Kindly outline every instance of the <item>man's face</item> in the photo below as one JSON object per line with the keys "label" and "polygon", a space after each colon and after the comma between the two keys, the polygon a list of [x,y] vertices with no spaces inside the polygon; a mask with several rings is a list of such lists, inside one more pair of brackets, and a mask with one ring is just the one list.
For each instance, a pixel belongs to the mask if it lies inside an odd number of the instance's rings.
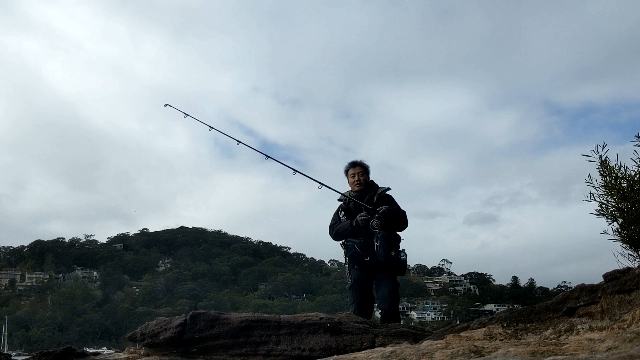
{"label": "man's face", "polygon": [[347,174],[348,184],[352,191],[359,191],[363,189],[369,180],[368,176],[363,168],[358,166],[350,169]]}

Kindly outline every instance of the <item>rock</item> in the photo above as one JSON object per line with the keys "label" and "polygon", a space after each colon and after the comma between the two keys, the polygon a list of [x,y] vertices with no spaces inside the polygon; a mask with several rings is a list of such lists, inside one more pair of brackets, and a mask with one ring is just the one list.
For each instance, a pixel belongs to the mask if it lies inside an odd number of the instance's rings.
{"label": "rock", "polygon": [[627,275],[629,272],[633,271],[633,268],[629,267],[624,267],[626,268],[612,270],[602,275],[603,279],[605,283],[609,283],[619,279]]}
{"label": "rock", "polygon": [[158,320],[146,324],[127,338],[148,347],[146,355],[156,360],[173,360],[190,358],[207,359],[285,359],[327,358],[337,360],[381,359],[439,359],[446,360],[483,358],[496,360],[517,359],[604,359],[609,360],[640,359],[640,269],[628,268],[611,271],[603,275],[603,282],[596,284],[582,284],[550,301],[533,306],[506,310],[491,317],[481,318],[469,323],[453,325],[432,333],[422,328],[397,325],[381,325],[346,314],[333,315],[309,314],[281,316],[248,314],[227,314],[212,312],[194,312],[186,316]]}
{"label": "rock", "polygon": [[143,346],[154,356],[172,356],[242,358],[297,359],[315,359],[341,354],[356,352],[377,347],[403,343],[415,344],[429,336],[431,332],[424,328],[397,324],[385,325],[362,319],[353,315],[344,313],[329,315],[316,313],[292,315],[234,314],[210,311],[194,311],[187,315],[170,318],[160,318],[146,324],[127,336],[128,340]]}
{"label": "rock", "polygon": [[450,326],[435,332],[427,340],[415,345],[401,345],[367,350],[363,352],[332,357],[336,360],[385,359],[461,359],[484,358],[496,360],[509,359],[606,359],[611,360],[640,359],[640,269],[620,269],[603,275],[604,282],[588,285],[582,284],[550,301],[529,307],[505,310],[491,317],[481,318],[469,323]]}
{"label": "rock", "polygon": [[578,312],[601,303],[603,299],[612,299],[618,296],[635,292],[640,290],[640,269],[625,268],[618,270],[611,271],[603,275],[606,281],[596,284],[581,284],[569,291],[561,294],[549,301],[532,306],[517,309],[513,308],[500,312],[493,316],[480,318],[472,322],[455,325],[434,332],[428,339],[433,340],[439,340],[450,334],[457,334],[464,331],[478,329],[497,324],[504,326],[516,326],[526,324],[539,323],[547,321],[552,322],[560,318],[574,318]]}
{"label": "rock", "polygon": [[0,360],[11,360],[12,358],[12,356],[10,354],[2,352],[0,352]]}
{"label": "rock", "polygon": [[51,350],[42,351],[38,352],[29,358],[29,360],[69,360],[86,358],[91,356],[85,351],[79,350],[71,346],[67,346],[62,348]]}

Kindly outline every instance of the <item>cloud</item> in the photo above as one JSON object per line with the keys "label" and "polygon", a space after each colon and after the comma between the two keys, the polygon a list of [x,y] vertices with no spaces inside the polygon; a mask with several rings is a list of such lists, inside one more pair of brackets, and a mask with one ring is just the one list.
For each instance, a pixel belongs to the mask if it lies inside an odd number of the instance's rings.
{"label": "cloud", "polygon": [[338,195],[247,149],[162,105],[169,103],[340,191],[347,189],[341,167],[355,157],[369,161],[375,182],[393,188],[391,193],[409,215],[409,228],[402,234],[411,262],[435,265],[442,258],[452,259],[455,272],[482,271],[506,281],[515,273],[523,279],[533,277],[543,286],[561,281],[594,282],[615,264],[609,250],[614,245],[598,235],[604,223],[590,214],[591,207],[583,201],[586,174],[595,170],[579,156],[604,140],[627,158],[638,114],[640,35],[636,17],[640,4],[622,1],[604,4],[596,1],[537,4],[481,3],[461,7],[443,3],[374,2],[365,6],[356,2],[163,2],[91,3],[68,1],[49,3],[22,1],[0,4],[0,43],[6,56],[0,59],[0,169],[0,244],[24,244],[33,240],[95,233],[98,239],[145,227],[154,230],[183,225],[212,228],[284,245],[320,259],[342,258],[341,248],[328,237],[328,223]]}
{"label": "cloud", "polygon": [[412,212],[412,218],[416,219],[430,220],[434,220],[440,218],[452,218],[453,216],[452,214],[448,214],[438,211],[434,211],[424,210],[422,211],[418,210]]}
{"label": "cloud", "polygon": [[480,226],[492,224],[498,222],[499,220],[496,214],[481,212],[483,211],[476,211],[478,212],[473,212],[464,216],[463,220],[463,224],[467,226]]}

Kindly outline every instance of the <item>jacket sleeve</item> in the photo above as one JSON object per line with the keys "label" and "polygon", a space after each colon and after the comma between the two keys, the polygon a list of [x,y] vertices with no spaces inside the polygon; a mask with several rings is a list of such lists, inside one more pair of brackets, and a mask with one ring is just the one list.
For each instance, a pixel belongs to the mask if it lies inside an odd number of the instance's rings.
{"label": "jacket sleeve", "polygon": [[342,241],[348,238],[357,238],[362,236],[362,232],[359,225],[355,219],[355,215],[344,205],[341,204],[334,213],[329,226],[329,234],[334,241]]}
{"label": "jacket sleeve", "polygon": [[391,213],[391,224],[395,232],[401,232],[405,230],[408,226],[408,220],[406,212],[400,207],[392,196],[388,194],[383,194],[377,199],[376,204],[377,207],[388,206],[394,210]]}

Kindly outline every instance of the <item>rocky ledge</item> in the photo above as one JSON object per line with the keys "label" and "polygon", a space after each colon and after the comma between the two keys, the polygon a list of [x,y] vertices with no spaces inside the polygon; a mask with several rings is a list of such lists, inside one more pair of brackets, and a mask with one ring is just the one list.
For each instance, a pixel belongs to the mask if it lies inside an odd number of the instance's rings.
{"label": "rocky ledge", "polygon": [[606,359],[611,360],[640,359],[640,269],[625,268],[603,274],[604,281],[597,284],[581,284],[549,301],[535,306],[506,310],[491,317],[481,318],[469,323],[454,325],[436,332],[420,344],[392,346],[368,350],[358,353],[332,357],[333,360],[386,359],[472,359],[479,358],[497,360],[538,359],[561,359],[565,360]]}
{"label": "rocky ledge", "polygon": [[420,327],[395,324],[385,325],[359,318],[353,315],[344,313],[329,315],[316,313],[292,315],[234,314],[209,311],[195,311],[186,315],[169,318],[159,318],[144,325],[127,336],[128,340],[144,347],[148,354],[157,357],[212,359],[224,358],[259,359],[315,359],[403,343],[416,344],[431,335],[430,331]]}
{"label": "rocky ledge", "polygon": [[[95,357],[94,359],[110,360],[251,359],[307,359],[328,358],[336,360],[383,359],[439,359],[444,360],[481,358],[494,360],[535,359],[605,359],[609,360],[640,359],[640,269],[625,268],[603,274],[603,283],[580,285],[548,302],[519,309],[510,309],[493,316],[431,332],[423,328],[403,325],[383,325],[346,314],[329,315],[317,314],[284,315],[232,314],[197,311],[184,316],[156,319],[128,335],[128,339],[143,347],[127,349],[124,353]],[[52,359],[45,356],[38,360]]]}

